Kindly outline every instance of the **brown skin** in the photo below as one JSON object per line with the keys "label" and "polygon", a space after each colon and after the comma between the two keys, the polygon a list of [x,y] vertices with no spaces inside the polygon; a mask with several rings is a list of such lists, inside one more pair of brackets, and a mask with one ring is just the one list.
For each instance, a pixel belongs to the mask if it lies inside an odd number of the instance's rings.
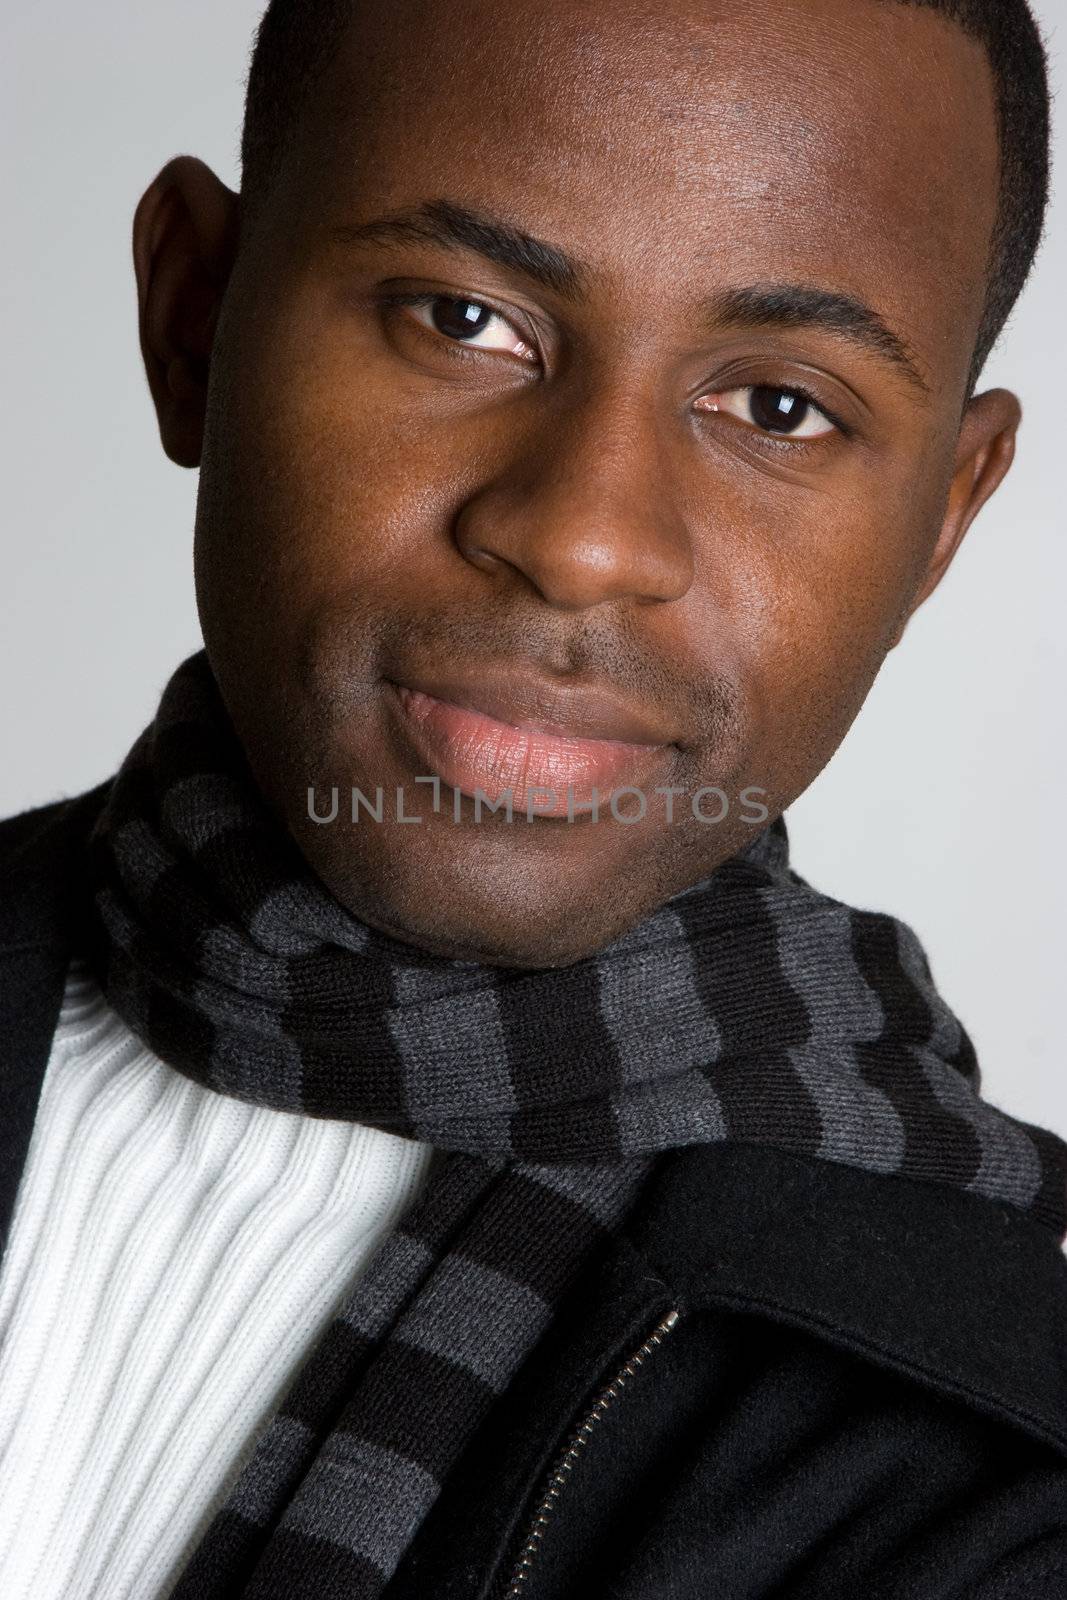
{"label": "brown skin", "polygon": [[[473,815],[466,799],[457,826],[448,789],[440,813],[387,714],[382,679],[450,665],[507,663],[620,692],[679,743],[665,784],[763,789],[774,817],[810,784],[838,746],[908,618],[939,583],[973,518],[1009,469],[1021,410],[999,389],[964,403],[996,203],[997,155],[991,76],[981,47],[931,12],[860,0],[663,0],[652,12],[627,0],[511,0],[504,25],[494,0],[434,5],[432,29],[418,0],[367,2],[295,135],[266,204],[253,214],[198,160],[170,161],[142,198],[133,228],[143,350],[165,450],[179,464],[202,467],[196,534],[197,592],[208,654],[260,787],[324,883],[349,910],[399,939],[437,953],[515,966],[563,966],[600,948],[752,839],[738,802],[718,826],[696,822],[683,795],[669,824],[660,799],[640,823]],[[472,252],[429,243],[339,245],[330,230],[437,197],[500,216],[590,265],[580,303]],[[927,394],[881,355],[827,328],[707,326],[697,306],[718,290],[792,282],[850,293],[875,309],[915,356]],[[740,415],[694,405],[703,397],[798,384],[851,431],[785,444]],[[484,336],[502,347],[462,351],[410,307],[383,307],[382,295],[398,288],[482,301],[503,317]],[[424,819],[417,825],[346,821],[346,796],[381,785]],[[343,810],[331,827],[307,819],[310,784],[323,805],[336,784]]]}

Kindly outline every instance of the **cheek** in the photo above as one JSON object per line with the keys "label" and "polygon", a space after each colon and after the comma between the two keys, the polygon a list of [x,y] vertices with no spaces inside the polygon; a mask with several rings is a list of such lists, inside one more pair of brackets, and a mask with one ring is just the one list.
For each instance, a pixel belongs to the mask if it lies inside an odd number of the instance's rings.
{"label": "cheek", "polygon": [[310,615],[348,595],[411,596],[410,576],[420,543],[431,539],[440,475],[425,435],[399,413],[373,372],[359,374],[326,343],[312,356],[295,331],[268,336],[234,362],[217,431],[218,439],[207,450],[201,483],[203,562],[210,570],[210,586],[234,613],[255,611],[258,624],[268,622],[276,637],[297,636]]}
{"label": "cheek", "polygon": [[706,579],[710,614],[703,621],[707,630],[714,626],[714,613],[726,595],[738,681],[744,685],[750,729],[749,762],[755,781],[764,781],[785,806],[813,780],[845,736],[884,661],[899,613],[919,581],[936,525],[934,509],[913,492],[867,481],[825,493],[791,492],[780,486],[758,506],[748,506],[742,535]]}

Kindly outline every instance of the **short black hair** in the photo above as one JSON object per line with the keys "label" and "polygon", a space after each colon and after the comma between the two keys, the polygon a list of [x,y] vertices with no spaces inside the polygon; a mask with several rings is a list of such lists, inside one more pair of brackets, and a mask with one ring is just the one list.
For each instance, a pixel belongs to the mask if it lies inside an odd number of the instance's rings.
{"label": "short black hair", "polygon": [[[1040,32],[1026,0],[888,0],[937,11],[985,47],[993,72],[1000,156],[999,200],[989,259],[987,296],[970,372],[970,393],[1027,280],[1042,237],[1049,190],[1050,150],[1050,98],[1047,59]],[[271,0],[258,28],[252,50],[241,143],[242,195],[246,209],[252,209],[268,188],[291,130],[317,80],[330,64],[360,0]]]}

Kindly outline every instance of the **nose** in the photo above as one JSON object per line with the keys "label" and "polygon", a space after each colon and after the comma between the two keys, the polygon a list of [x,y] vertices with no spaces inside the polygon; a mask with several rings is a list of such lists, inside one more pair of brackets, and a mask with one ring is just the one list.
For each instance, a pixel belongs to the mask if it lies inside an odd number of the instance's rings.
{"label": "nose", "polygon": [[672,497],[667,455],[673,442],[664,437],[665,425],[644,397],[638,404],[632,390],[627,403],[588,393],[582,402],[533,430],[510,452],[509,463],[473,492],[456,515],[454,541],[467,561],[486,573],[527,580],[553,607],[575,611],[611,601],[673,601],[685,595],[694,579],[694,563],[690,532]]}

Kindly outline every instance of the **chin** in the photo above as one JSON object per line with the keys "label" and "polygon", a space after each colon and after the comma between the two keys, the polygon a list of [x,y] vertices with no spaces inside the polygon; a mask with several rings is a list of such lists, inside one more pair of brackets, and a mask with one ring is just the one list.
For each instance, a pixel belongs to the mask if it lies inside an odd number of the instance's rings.
{"label": "chin", "polygon": [[532,930],[527,924],[511,925],[496,919],[496,908],[484,908],[483,917],[463,919],[451,914],[429,920],[415,908],[397,907],[392,920],[367,915],[364,920],[395,939],[431,955],[478,962],[487,965],[529,970],[569,966],[595,953],[614,936],[611,932],[593,932],[588,942],[577,941],[572,919],[560,919],[558,927],[548,924]]}
{"label": "chin", "polygon": [[658,881],[646,854],[637,872],[633,861],[609,863],[601,853],[560,855],[552,850],[551,824],[533,823],[544,843],[538,851],[529,835],[517,849],[512,829],[487,830],[474,837],[471,830],[428,830],[413,839],[414,827],[399,838],[395,829],[319,828],[303,819],[292,830],[303,856],[332,895],[351,913],[379,931],[431,954],[495,965],[535,968],[569,965],[591,955],[632,926],[670,894],[674,886]]}

